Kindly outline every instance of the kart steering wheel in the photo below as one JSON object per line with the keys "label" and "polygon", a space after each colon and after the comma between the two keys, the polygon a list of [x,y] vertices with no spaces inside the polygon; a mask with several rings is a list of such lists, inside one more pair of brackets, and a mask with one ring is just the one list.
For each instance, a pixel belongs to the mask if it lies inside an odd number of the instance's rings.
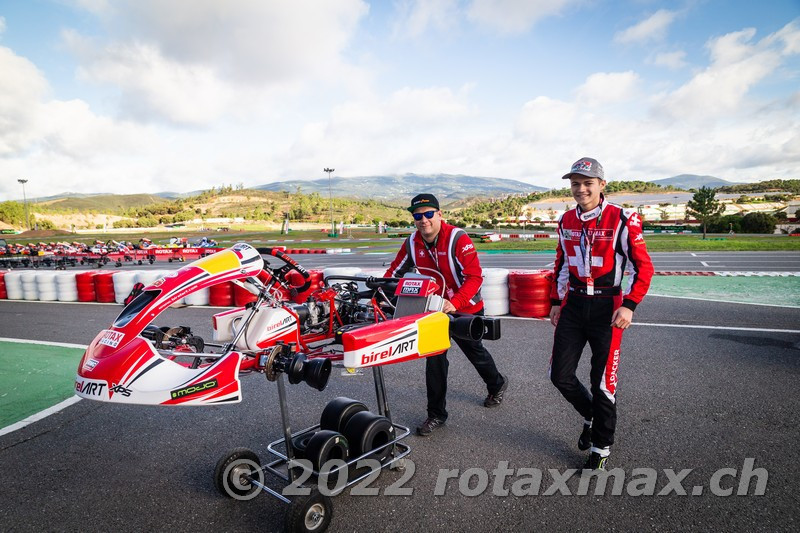
{"label": "kart steering wheel", "polygon": [[[284,285],[291,290],[301,293],[307,290],[311,284],[310,273],[293,259],[282,251],[276,248],[256,248],[261,255],[270,255],[286,263],[278,269],[272,270],[272,274]],[[293,270],[297,271],[305,280],[304,284],[298,287],[291,286],[286,274]]]}

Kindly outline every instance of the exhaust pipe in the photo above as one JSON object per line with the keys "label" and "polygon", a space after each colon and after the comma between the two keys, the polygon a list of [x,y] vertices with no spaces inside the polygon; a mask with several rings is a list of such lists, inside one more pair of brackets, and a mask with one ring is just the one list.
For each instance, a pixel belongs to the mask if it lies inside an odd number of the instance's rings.
{"label": "exhaust pipe", "polygon": [[460,315],[450,315],[450,321],[449,332],[450,336],[465,340],[476,341],[483,339],[484,329],[483,317],[475,315],[462,314]]}

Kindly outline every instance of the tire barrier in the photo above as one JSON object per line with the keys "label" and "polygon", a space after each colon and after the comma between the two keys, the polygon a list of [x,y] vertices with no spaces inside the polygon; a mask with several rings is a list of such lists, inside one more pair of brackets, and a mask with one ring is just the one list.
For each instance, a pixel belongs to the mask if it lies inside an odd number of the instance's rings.
{"label": "tire barrier", "polygon": [[7,294],[4,277],[5,277],[6,272],[4,271],[0,271],[0,299],[7,299]]}
{"label": "tire barrier", "polygon": [[96,297],[96,301],[102,303],[114,303],[116,299],[115,294],[113,276],[117,271],[108,271],[106,272],[100,272],[95,275],[94,278]]}
{"label": "tire barrier", "polygon": [[553,272],[549,270],[515,270],[510,272],[508,278],[510,305],[510,311],[512,315],[520,317],[543,317],[548,316],[551,308],[550,299],[550,293],[553,281]]}
{"label": "tire barrier", "polygon": [[136,281],[137,272],[133,271],[120,271],[112,274],[115,298],[115,302],[122,304],[131,291]]}
{"label": "tire barrier", "polygon": [[65,302],[73,302],[78,301],[78,294],[76,277],[74,273],[66,272],[61,272],[56,274],[55,279],[57,297],[58,301]]}
{"label": "tire barrier", "polygon": [[242,307],[251,302],[255,302],[258,297],[247,290],[237,285],[233,284],[233,300],[234,306],[238,307]]}
{"label": "tire barrier", "polygon": [[39,301],[58,301],[56,283],[56,272],[48,272],[37,272],[35,276],[35,282]]}
{"label": "tire barrier", "polygon": [[[388,418],[368,411],[360,411],[351,416],[344,429],[344,435],[350,447],[351,457],[355,458],[383,445],[394,439],[394,428]],[[381,450],[372,453],[368,457],[383,461],[390,455],[392,446],[387,446]]]}
{"label": "tire barrier", "polygon": [[226,282],[209,287],[209,305],[221,307],[232,307],[234,304],[234,285],[230,282]]}
{"label": "tire barrier", "polygon": [[363,411],[368,411],[367,406],[362,402],[345,397],[336,397],[327,404],[322,413],[320,419],[320,428],[326,430],[331,430],[343,433],[346,426],[352,416]]}
{"label": "tire barrier", "polygon": [[28,300],[38,300],[38,290],[36,282],[36,271],[24,271],[21,276],[23,299]]}
{"label": "tire barrier", "polygon": [[23,300],[23,295],[22,283],[21,279],[23,272],[21,271],[11,271],[6,273],[4,278],[6,289],[7,299],[12,300]]}
{"label": "tire barrier", "polygon": [[183,300],[186,305],[195,306],[205,306],[209,305],[210,297],[210,288],[205,288],[193,293],[186,296]]}
{"label": "tire barrier", "polygon": [[93,271],[83,271],[75,274],[78,301],[83,302],[93,302],[97,301],[97,294],[95,288],[94,278],[97,272]]}
{"label": "tire barrier", "polygon": [[345,461],[349,458],[349,442],[340,432],[329,430],[321,430],[313,434],[313,435],[308,441],[304,450],[305,458],[311,462],[313,469],[318,472],[323,473],[321,469],[328,461],[337,459]]}
{"label": "tire barrier", "polygon": [[481,287],[481,293],[484,303],[484,310],[486,315],[494,316],[499,315],[504,315],[509,313],[509,289],[508,284],[509,270],[502,268],[483,268],[483,275],[484,281]]}

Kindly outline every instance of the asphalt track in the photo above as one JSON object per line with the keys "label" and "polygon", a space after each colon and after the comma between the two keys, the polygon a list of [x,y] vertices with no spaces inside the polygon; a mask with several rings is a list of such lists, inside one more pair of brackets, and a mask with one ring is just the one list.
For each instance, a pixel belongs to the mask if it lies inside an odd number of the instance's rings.
{"label": "asphalt track", "polygon": [[[669,483],[664,469],[693,469],[681,483],[688,495],[630,495],[578,495],[579,475],[571,476],[564,494],[544,495],[554,481],[547,469],[580,468],[584,456],[575,446],[581,421],[550,383],[546,374],[553,327],[544,321],[503,320],[503,338],[489,345],[502,372],[511,377],[506,403],[491,411],[481,406],[485,391],[474,371],[456,347],[450,353],[449,423],[431,438],[409,437],[416,472],[404,486],[414,489],[411,496],[384,496],[384,492],[401,474],[386,470],[374,484],[381,496],[342,495],[334,498],[335,516],[330,531],[488,531],[705,530],[738,531],[798,529],[797,493],[800,473],[796,454],[800,341],[800,309],[650,297],[636,310],[635,325],[624,334],[620,374],[618,434],[612,460],[631,480],[637,467],[658,470],[657,494]],[[259,375],[244,376],[244,401],[238,405],[201,408],[164,408],[104,404],[83,400],[52,416],[0,438],[0,528],[4,531],[104,531],[113,530],[274,531],[282,528],[285,505],[265,494],[247,503],[231,500],[218,495],[211,480],[215,463],[228,449],[245,445],[266,458],[265,444],[280,435],[276,387]],[[117,315],[120,306],[97,304],[60,304],[1,301],[0,336],[86,344]],[[312,426],[328,399],[341,395],[362,399],[375,408],[372,375],[340,377],[337,371],[322,394],[304,385],[289,386],[293,428]],[[424,362],[386,367],[386,381],[394,421],[411,426],[425,417]],[[744,496],[711,495],[709,479],[721,467],[741,471],[748,457],[768,472],[766,494]],[[536,468],[545,472],[537,496],[494,496],[492,470],[505,460],[511,469]],[[484,468],[489,474],[488,489],[476,497],[462,495],[453,479],[443,496],[433,496],[440,469]],[[210,308],[169,309],[156,324],[190,324],[201,334],[210,334]],[[739,480],[728,477],[721,486],[737,488]],[[509,476],[504,488],[509,489],[521,474]],[[691,496],[694,486],[704,486],[702,495]],[[580,376],[589,373],[585,359],[579,368]]]}

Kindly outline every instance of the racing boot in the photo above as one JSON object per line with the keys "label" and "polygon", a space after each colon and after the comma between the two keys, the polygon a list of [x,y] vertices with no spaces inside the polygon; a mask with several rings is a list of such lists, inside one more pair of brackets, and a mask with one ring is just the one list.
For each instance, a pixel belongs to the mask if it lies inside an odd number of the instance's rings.
{"label": "racing boot", "polygon": [[424,437],[428,436],[434,431],[444,426],[445,422],[444,420],[430,417],[429,416],[422,424],[416,428],[417,430],[417,434]]}
{"label": "racing boot", "polygon": [[599,470],[606,471],[608,467],[608,462],[610,451],[608,447],[604,448],[591,447],[591,452],[584,466],[584,469],[593,470]]}
{"label": "racing boot", "polygon": [[592,434],[591,429],[591,420],[589,420],[584,422],[584,426],[578,441],[578,448],[583,451],[588,450],[591,446],[591,438]]}
{"label": "racing boot", "polygon": [[488,394],[484,402],[484,407],[490,408],[498,406],[502,403],[504,398],[504,394],[508,386],[508,378],[505,376],[503,376],[504,381],[500,388],[497,392]]}

